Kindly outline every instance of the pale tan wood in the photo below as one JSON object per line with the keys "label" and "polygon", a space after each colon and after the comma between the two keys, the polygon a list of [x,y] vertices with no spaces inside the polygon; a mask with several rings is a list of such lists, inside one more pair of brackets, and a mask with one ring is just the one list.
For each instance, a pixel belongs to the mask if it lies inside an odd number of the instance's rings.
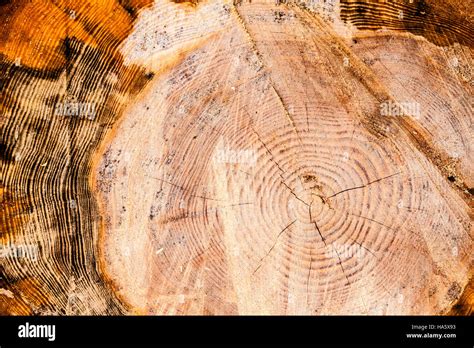
{"label": "pale tan wood", "polygon": [[[125,111],[124,120],[105,148],[95,177],[106,217],[103,229],[105,268],[116,285],[120,295],[142,314],[443,314],[467,283],[472,259],[472,233],[468,204],[447,182],[431,160],[431,148],[423,148],[414,139],[422,129],[440,142],[432,147],[457,153],[469,174],[469,117],[465,104],[470,88],[461,85],[449,71],[439,72],[439,64],[447,64],[443,49],[412,35],[394,39],[393,47],[384,44],[384,37],[373,36],[352,47],[352,39],[339,38],[341,22],[334,25],[295,5],[275,5],[274,2],[254,1],[224,8],[221,2],[204,3],[195,12],[187,13],[175,5],[163,2],[143,15],[131,42],[126,43],[124,53],[151,69],[160,65],[162,55],[152,48],[137,51],[136,40],[152,32],[185,27],[182,34],[174,34],[166,52],[180,52],[175,65],[153,82],[137,101]],[[439,91],[435,74],[431,81],[425,78],[429,67],[421,66],[418,71],[397,60],[388,66],[367,66],[363,60],[377,53],[409,55],[416,52],[418,60],[432,60],[439,55],[441,62],[435,62],[442,80],[452,84]],[[380,116],[380,103],[390,101],[419,100],[423,113],[420,118]],[[452,114],[433,106],[447,99],[447,93],[465,93],[462,100],[450,99]],[[163,23],[152,19],[172,13]],[[458,125],[442,125],[451,119],[459,120]],[[411,82],[399,87],[400,76]],[[390,75],[380,70],[393,66]]]}

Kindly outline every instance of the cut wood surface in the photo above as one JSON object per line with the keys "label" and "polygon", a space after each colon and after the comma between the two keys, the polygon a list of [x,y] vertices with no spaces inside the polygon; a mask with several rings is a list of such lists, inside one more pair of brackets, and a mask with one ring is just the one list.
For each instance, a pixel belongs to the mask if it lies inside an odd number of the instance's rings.
{"label": "cut wood surface", "polygon": [[464,1],[255,1],[32,1],[0,4],[0,16],[6,19],[0,42],[1,71],[0,160],[0,237],[3,245],[0,260],[0,312],[4,314],[293,314],[316,315],[472,314],[473,308],[473,123],[473,11]]}

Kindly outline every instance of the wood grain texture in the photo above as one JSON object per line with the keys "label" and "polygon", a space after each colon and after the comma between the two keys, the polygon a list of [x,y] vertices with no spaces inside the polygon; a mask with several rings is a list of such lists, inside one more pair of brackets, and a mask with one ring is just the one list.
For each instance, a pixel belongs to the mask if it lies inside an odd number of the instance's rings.
{"label": "wood grain texture", "polygon": [[[97,252],[97,228],[100,215],[89,184],[92,156],[105,135],[119,117],[121,108],[150,80],[145,69],[135,66],[125,67],[117,47],[131,29],[132,17],[117,1],[78,2],[72,7],[66,7],[66,2],[36,1],[8,2],[1,7],[2,15],[8,16],[2,42],[1,83],[2,87],[1,114],[1,183],[7,193],[2,222],[2,245],[8,246],[6,254],[1,260],[1,287],[7,290],[10,296],[0,296],[2,313],[17,314],[116,314],[125,312],[125,305],[119,302],[109,288],[98,267]],[[57,106],[69,100],[97,105],[95,118],[56,115]],[[10,251],[24,245],[34,247],[39,255],[37,261],[27,257],[19,257]],[[17,206],[28,213],[13,212]]]}
{"label": "wood grain texture", "polygon": [[[429,314],[472,315],[473,291],[472,158],[473,132],[472,14],[464,1],[431,1],[205,1],[32,1],[8,2],[0,6],[0,16],[5,19],[0,40],[1,101],[0,136],[0,239],[10,252],[0,257],[0,314],[319,314]],[[31,246],[37,258],[12,253],[21,246]],[[57,108],[72,103],[77,109]]]}

